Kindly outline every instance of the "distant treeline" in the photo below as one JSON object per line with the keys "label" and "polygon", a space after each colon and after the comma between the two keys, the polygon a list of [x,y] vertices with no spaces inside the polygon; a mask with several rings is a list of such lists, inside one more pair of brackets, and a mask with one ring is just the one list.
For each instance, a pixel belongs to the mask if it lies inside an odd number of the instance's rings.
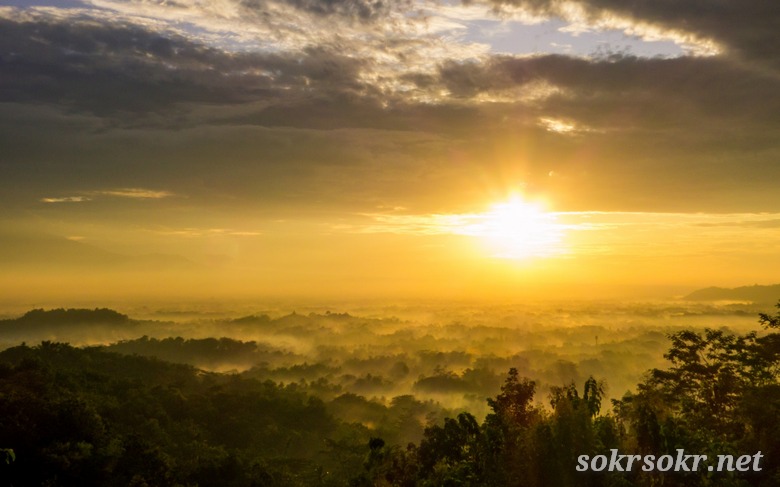
{"label": "distant treeline", "polygon": [[16,325],[26,326],[43,325],[49,326],[81,324],[96,324],[119,325],[125,324],[132,321],[128,316],[107,308],[83,309],[66,309],[61,308],[52,310],[34,309],[29,311],[19,318],[0,320],[0,327],[6,327]]}
{"label": "distant treeline", "polygon": [[727,301],[747,301],[761,303],[771,303],[775,301],[780,293],[780,283],[773,285],[761,285],[745,286],[734,288],[727,288],[711,287],[697,290],[685,296],[683,299],[694,301],[718,301],[722,300]]}
{"label": "distant treeline", "polygon": [[109,351],[125,354],[135,354],[157,358],[173,362],[190,364],[196,366],[209,368],[216,365],[229,364],[255,364],[279,359],[291,354],[251,341],[247,342],[226,338],[185,339],[181,337],[158,339],[145,336],[134,340],[124,340],[104,347]]}

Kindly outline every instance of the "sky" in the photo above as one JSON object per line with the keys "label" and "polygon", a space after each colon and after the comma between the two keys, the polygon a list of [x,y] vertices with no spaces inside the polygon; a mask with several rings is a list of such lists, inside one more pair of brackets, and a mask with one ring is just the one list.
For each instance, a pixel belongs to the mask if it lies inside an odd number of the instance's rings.
{"label": "sky", "polygon": [[114,297],[158,298],[287,297],[514,299],[639,295],[649,289],[666,294],[704,287],[777,283],[780,266],[780,41],[780,3],[733,0],[398,0],[100,0],[34,1],[12,0],[0,7],[0,292],[11,302],[67,302]]}

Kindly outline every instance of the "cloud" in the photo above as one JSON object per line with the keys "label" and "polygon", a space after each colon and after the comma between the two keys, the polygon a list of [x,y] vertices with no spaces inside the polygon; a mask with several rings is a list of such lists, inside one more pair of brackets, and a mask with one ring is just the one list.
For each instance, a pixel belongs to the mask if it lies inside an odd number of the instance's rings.
{"label": "cloud", "polygon": [[93,192],[96,194],[116,197],[136,199],[159,199],[174,196],[174,194],[168,191],[154,190],[139,188],[118,188],[120,189],[105,190]]}
{"label": "cloud", "polygon": [[727,56],[771,66],[775,69],[779,68],[780,51],[776,21],[780,13],[780,6],[774,2],[746,2],[739,0],[708,1],[702,0],[674,1],[616,0],[488,0],[497,7],[511,7],[529,11],[538,15],[557,16],[587,24],[605,27],[618,27],[638,35],[672,36],[691,44],[713,44],[720,47]]}
{"label": "cloud", "polygon": [[752,215],[752,219],[739,219],[726,221],[710,222],[703,222],[698,224],[698,226],[705,227],[738,227],[753,228],[776,229],[780,229],[780,218],[775,214],[766,214],[762,215]]}
{"label": "cloud", "polygon": [[173,236],[190,238],[199,237],[231,236],[244,237],[253,237],[263,235],[263,233],[256,231],[238,230],[227,228],[202,228],[189,227],[185,228],[152,230],[153,233],[166,236]]}
{"label": "cloud", "polygon": [[[412,5],[411,1],[379,0],[287,0],[283,2],[296,8],[316,15],[329,16],[337,15],[364,21],[374,20],[382,16],[387,15],[400,6],[408,7]],[[262,0],[241,0],[240,5],[250,11],[267,11],[270,2]]]}
{"label": "cloud", "polygon": [[540,125],[549,131],[564,134],[573,134],[580,129],[573,123],[557,119],[549,118],[541,118],[539,121]]}
{"label": "cloud", "polygon": [[708,213],[592,211],[572,212],[549,212],[505,215],[494,210],[501,205],[495,205],[493,211],[461,213],[421,214],[390,212],[365,214],[367,221],[346,227],[333,228],[336,232],[357,233],[388,233],[421,237],[451,236],[468,237],[489,244],[495,257],[516,259],[530,256],[555,256],[569,258],[612,255],[673,256],[751,252],[762,255],[778,252],[778,213]]}
{"label": "cloud", "polygon": [[[590,57],[542,54],[527,56],[490,54],[490,47],[466,40],[462,26],[487,13],[487,2],[451,6],[362,1],[155,2],[99,0],[81,9],[0,9],[2,90],[0,94],[0,145],[4,146],[3,171],[13,169],[13,177],[1,182],[3,204],[18,204],[12,194],[78,194],[92,198],[142,196],[79,191],[83,188],[123,188],[150,184],[188,195],[188,204],[207,204],[215,198],[224,204],[327,205],[363,212],[378,204],[439,211],[434,201],[481,200],[512,186],[550,195],[566,208],[639,209],[771,210],[780,200],[770,183],[780,177],[777,141],[780,83],[770,58],[737,49],[739,36],[721,6],[699,5],[703,19],[692,19],[686,35],[727,46],[718,55],[658,59],[616,54]],[[562,14],[597,29],[610,22],[648,31],[683,32],[682,24],[662,11],[677,8],[666,1],[651,5],[592,0],[566,4],[539,0],[501,3],[531,20]],[[755,7],[726,2],[732,14],[743,7],[742,19],[756,17]],[[756,37],[770,39],[759,21]],[[693,8],[687,3],[679,7],[684,18]]]}
{"label": "cloud", "polygon": [[91,201],[91,198],[83,196],[69,196],[67,197],[52,197],[42,198],[40,201],[44,203],[73,203]]}
{"label": "cloud", "polygon": [[[363,89],[358,74],[363,61],[336,52],[325,47],[306,47],[302,51],[266,53],[233,53],[199,43],[177,34],[152,30],[140,25],[123,22],[96,22],[90,17],[73,16],[64,22],[43,12],[23,15],[15,10],[0,16],[0,27],[4,32],[1,56],[6,87],[0,100],[4,102],[57,104],[66,109],[84,111],[104,116],[167,112],[186,103],[211,104],[236,104],[262,100],[266,107],[282,100],[293,103],[331,93],[347,93]],[[311,85],[316,85],[316,92],[312,93]]]}
{"label": "cloud", "polygon": [[[631,128],[639,124],[654,130],[666,124],[697,124],[725,120],[755,125],[768,121],[775,124],[777,77],[721,57],[709,58],[646,59],[620,55],[593,60],[561,55],[514,56],[490,55],[467,43],[453,42],[448,48],[446,38],[416,32],[407,26],[385,32],[385,26],[347,31],[334,38],[318,20],[310,28],[319,33],[293,47],[280,44],[265,50],[233,50],[205,43],[198,35],[140,23],[127,12],[109,20],[81,12],[62,18],[47,11],[5,10],[0,19],[5,34],[2,55],[8,88],[2,95],[7,103],[49,103],[71,112],[91,113],[110,120],[111,126],[181,125],[202,122],[202,116],[231,123],[317,127],[362,126],[415,128],[414,120],[424,111],[420,126],[430,126],[429,116],[438,117],[439,127],[458,126],[447,111],[449,106],[503,104],[518,117],[509,105],[525,107],[524,124],[535,125],[540,120],[566,120],[569,124],[603,130]],[[235,8],[217,12],[217,3],[197,15],[241,20],[235,9],[269,10],[268,3],[227,3]],[[133,2],[129,6],[151,14],[185,6],[173,2],[170,7]],[[311,1],[311,5],[329,5],[336,9],[352,3]],[[535,2],[532,9],[552,9],[546,2]],[[269,39],[287,38],[278,32]]]}
{"label": "cloud", "polygon": [[496,226],[507,224],[522,225],[524,219],[529,218],[538,223],[554,228],[557,232],[580,231],[611,231],[617,228],[627,229],[632,228],[639,233],[647,231],[673,233],[681,230],[695,232],[697,228],[736,227],[774,229],[780,228],[780,219],[778,213],[729,213],[725,214],[707,213],[624,212],[618,211],[542,212],[534,210],[523,218],[519,215],[512,218],[498,218],[495,211],[463,213],[437,214],[381,213],[370,213],[361,215],[369,219],[369,223],[339,227],[340,230],[362,233],[394,233],[414,235],[452,235],[481,236],[497,230],[504,230]]}
{"label": "cloud", "polygon": [[95,191],[87,192],[88,196],[84,195],[61,197],[49,197],[41,198],[40,201],[44,203],[76,203],[92,201],[97,197],[104,196],[135,199],[160,199],[175,196],[172,192],[161,190],[153,190],[141,188],[118,188],[115,189]]}

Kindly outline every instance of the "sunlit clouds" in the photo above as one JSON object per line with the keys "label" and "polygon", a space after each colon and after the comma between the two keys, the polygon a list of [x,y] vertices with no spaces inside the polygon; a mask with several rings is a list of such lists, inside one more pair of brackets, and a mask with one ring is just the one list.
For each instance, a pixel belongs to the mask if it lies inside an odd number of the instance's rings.
{"label": "sunlit clouds", "polygon": [[[365,95],[378,94],[412,100],[441,102],[447,98],[439,88],[417,82],[421,76],[437,76],[438,65],[450,62],[487,62],[491,54],[504,53],[526,56],[558,51],[556,47],[566,42],[570,51],[583,42],[577,38],[583,33],[615,29],[625,32],[616,45],[591,42],[576,54],[582,58],[595,54],[606,45],[608,49],[622,49],[630,45],[653,52],[653,41],[664,39],[678,42],[676,35],[648,34],[654,29],[626,21],[622,23],[584,15],[577,3],[565,4],[563,9],[536,12],[519,4],[513,7],[485,2],[446,4],[434,1],[373,2],[347,1],[336,2],[271,0],[264,2],[210,1],[193,3],[89,0],[80,8],[39,7],[26,9],[2,8],[0,17],[16,22],[49,24],[68,23],[77,28],[91,29],[98,25],[113,26],[119,29],[141,30],[174,41],[159,43],[135,61],[175,72],[182,69],[197,70],[208,67],[210,50],[224,53],[234,66],[222,63],[212,66],[226,75],[284,84],[290,70],[278,64],[252,60],[252,56],[306,57],[314,50],[325,53],[345,53],[356,64],[355,81],[361,83],[357,90]],[[166,61],[166,55],[158,50],[168,43],[175,53],[188,51],[170,44],[189,42],[200,45],[198,58]],[[538,38],[544,31],[555,32],[543,45],[522,35],[522,28],[531,28],[543,23],[550,24],[534,36]],[[65,43],[63,50],[76,57],[87,53]],[[305,76],[302,83],[316,83],[318,78]],[[495,24],[492,30],[483,28],[486,22]],[[669,54],[663,47],[656,55]]]}
{"label": "sunlit clouds", "polygon": [[9,270],[3,289],[17,290],[18,275],[26,275],[27,289],[73,290],[72,278],[91,279],[93,290],[120,293],[132,282],[133,292],[212,292],[396,295],[511,295],[519,290],[602,284],[728,286],[775,282],[780,259],[779,213],[780,51],[777,36],[778,4],[770,2],[649,2],[637,0],[487,0],[443,2],[436,0],[206,0],[197,2],[94,0],[55,1],[16,0],[0,10],[0,148],[0,265]]}
{"label": "sunlit clouds", "polygon": [[92,200],[91,198],[84,196],[67,196],[65,197],[51,197],[41,198],[40,202],[47,203],[78,203]]}
{"label": "sunlit clouds", "polygon": [[543,127],[549,131],[563,134],[567,134],[574,133],[577,128],[575,124],[570,122],[549,118],[542,118],[539,122]]}
{"label": "sunlit clouds", "polygon": [[516,199],[492,205],[489,210],[481,213],[416,215],[395,213],[369,214],[372,222],[365,225],[347,226],[338,230],[371,233],[393,233],[423,236],[446,235],[457,235],[487,239],[494,257],[521,259],[536,257],[563,257],[570,258],[605,255],[670,256],[729,254],[737,255],[745,251],[757,254],[772,254],[780,251],[780,214],[770,213],[746,214],[660,213],[630,212],[548,212],[533,204]]}
{"label": "sunlit clouds", "polygon": [[117,189],[97,191],[96,194],[123,198],[142,199],[159,199],[173,196],[173,193],[166,191],[145,189],[141,188],[120,188]]}
{"label": "sunlit clouds", "polygon": [[170,197],[175,195],[169,191],[138,188],[118,188],[114,189],[109,189],[85,192],[84,195],[56,197],[44,197],[39,200],[44,203],[75,203],[90,202],[97,199],[104,198],[122,198],[140,200],[156,200]]}
{"label": "sunlit clouds", "polygon": [[160,229],[150,230],[150,231],[163,236],[184,237],[188,238],[203,237],[231,236],[238,237],[254,237],[262,235],[262,232],[255,231],[239,230],[224,228],[208,228],[204,229],[200,228],[182,228],[180,229]]}

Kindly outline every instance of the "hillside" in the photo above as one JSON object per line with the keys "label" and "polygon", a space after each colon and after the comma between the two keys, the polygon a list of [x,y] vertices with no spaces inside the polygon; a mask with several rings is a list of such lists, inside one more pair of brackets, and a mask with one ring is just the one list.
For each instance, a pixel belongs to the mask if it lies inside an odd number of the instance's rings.
{"label": "hillside", "polygon": [[78,485],[83,486],[174,485],[225,486],[272,485],[301,486],[332,482],[333,477],[344,478],[359,470],[369,436],[363,427],[343,425],[327,412],[323,402],[291,387],[233,376],[205,373],[192,367],[136,356],[125,356],[92,348],[81,349],[46,341],[37,347],[15,347],[0,353],[0,448],[13,448],[15,461],[0,465],[0,485]]}
{"label": "hillside", "polygon": [[773,285],[761,285],[745,286],[734,288],[730,288],[710,287],[697,290],[683,297],[684,300],[695,301],[749,301],[754,303],[767,304],[775,303],[780,297],[780,283]]}
{"label": "hillside", "polygon": [[107,308],[83,309],[77,309],[71,308],[67,309],[60,308],[51,310],[35,309],[29,311],[22,316],[14,319],[0,320],[0,326],[25,325],[29,326],[34,325],[53,325],[86,324],[90,323],[109,324],[119,325],[128,323],[131,321],[128,316]]}

